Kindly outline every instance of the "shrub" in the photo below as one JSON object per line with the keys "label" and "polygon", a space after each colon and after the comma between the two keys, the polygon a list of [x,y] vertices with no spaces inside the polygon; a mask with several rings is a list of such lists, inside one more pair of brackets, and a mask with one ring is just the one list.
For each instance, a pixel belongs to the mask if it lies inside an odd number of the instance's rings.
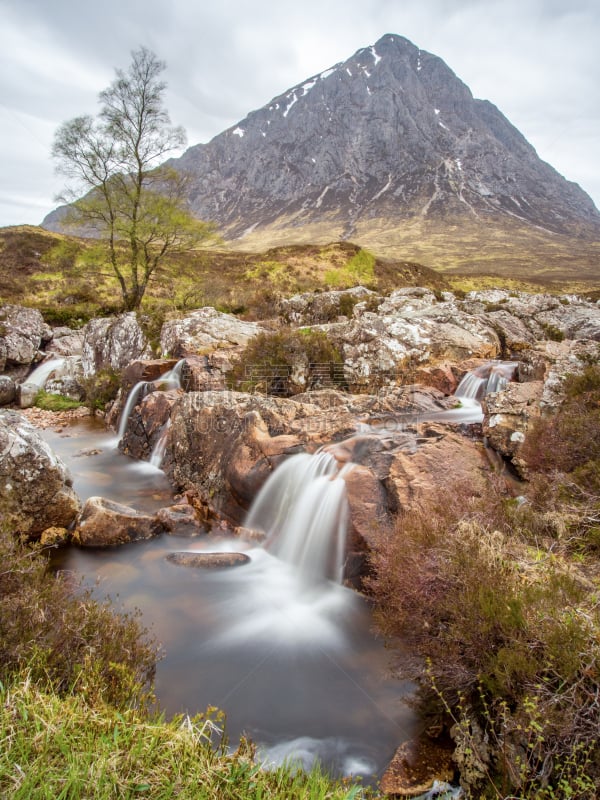
{"label": "shrub", "polygon": [[111,369],[104,369],[81,381],[85,391],[85,405],[92,410],[104,410],[107,404],[115,399],[120,387],[120,375]]}
{"label": "shrub", "polygon": [[267,393],[288,396],[304,391],[310,387],[311,366],[317,364],[331,366],[331,374],[319,377],[334,380],[333,365],[342,363],[342,358],[338,350],[322,331],[304,328],[295,330],[287,329],[272,333],[262,333],[252,339],[234,366],[231,375],[232,386],[247,391],[259,390]]}
{"label": "shrub", "polygon": [[559,342],[563,341],[565,337],[564,333],[561,329],[556,326],[549,323],[542,323],[541,326],[544,332],[549,340]]}
{"label": "shrub", "polygon": [[327,270],[324,275],[324,279],[328,286],[335,288],[348,288],[358,285],[363,285],[369,288],[374,288],[376,284],[375,268],[376,260],[374,256],[368,251],[362,249],[355,253],[344,267]]}
{"label": "shrub", "polygon": [[3,531],[0,535],[0,563],[4,564],[0,577],[0,681],[4,683],[26,673],[31,680],[62,696],[75,692],[91,704],[104,702],[119,708],[145,703],[154,672],[157,653],[156,647],[150,642],[135,616],[115,614],[108,603],[97,603],[88,592],[73,593],[65,577],[52,574],[40,552],[19,543],[10,532]]}
{"label": "shrub", "polygon": [[[479,740],[481,753],[476,765],[466,759],[462,765],[462,779],[477,798],[492,790],[500,797],[515,791],[521,797],[560,797],[560,781],[570,765],[585,789],[568,796],[591,799],[590,788],[598,778],[600,708],[594,699],[600,694],[600,612],[595,595],[566,561],[529,545],[540,538],[531,524],[533,509],[509,502],[490,487],[490,495],[480,501],[469,497],[461,487],[450,487],[448,493],[432,501],[426,509],[401,515],[396,534],[380,544],[372,558],[374,573],[368,584],[376,599],[378,624],[388,636],[400,636],[414,655],[402,674],[420,681],[420,704],[425,714],[446,720],[458,744],[472,754]],[[429,662],[429,680],[423,681],[423,659]],[[542,792],[550,786],[555,794]]]}

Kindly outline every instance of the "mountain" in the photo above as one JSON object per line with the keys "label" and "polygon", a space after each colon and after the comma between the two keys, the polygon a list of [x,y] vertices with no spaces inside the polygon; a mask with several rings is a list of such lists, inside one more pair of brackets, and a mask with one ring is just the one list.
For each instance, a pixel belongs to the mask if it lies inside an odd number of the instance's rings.
{"label": "mountain", "polygon": [[216,221],[225,238],[241,249],[259,249],[280,244],[350,239],[381,254],[410,259],[441,269],[557,272],[597,275],[600,252],[600,214],[587,194],[538,157],[533,147],[490,101],[474,99],[470,90],[440,58],[420,49],[402,36],[387,34],[371,47],[363,48],[347,60],[295,86],[205,144],[194,145],[170,165],[190,175],[189,205],[199,218]]}

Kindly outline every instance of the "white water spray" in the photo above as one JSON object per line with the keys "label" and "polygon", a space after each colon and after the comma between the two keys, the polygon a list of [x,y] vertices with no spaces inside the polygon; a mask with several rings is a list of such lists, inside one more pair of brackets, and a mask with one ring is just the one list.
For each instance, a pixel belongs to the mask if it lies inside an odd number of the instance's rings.
{"label": "white water spray", "polygon": [[49,358],[43,362],[27,377],[26,382],[37,386],[41,389],[43,389],[50,376],[54,373],[57,373],[61,374],[66,365],[66,360],[63,358]]}
{"label": "white water spray", "polygon": [[163,428],[155,444],[149,459],[149,464],[157,469],[161,468],[166,449],[171,421],[168,419]]}
{"label": "white water spray", "polygon": [[305,582],[316,583],[329,579],[340,583],[342,578],[348,511],[346,491],[343,473],[350,465],[339,471],[337,462],[329,453],[320,452],[314,455],[304,453],[293,456],[281,465],[267,481],[256,498],[246,520],[246,527],[263,531],[267,536],[266,549],[278,558],[293,565]]}

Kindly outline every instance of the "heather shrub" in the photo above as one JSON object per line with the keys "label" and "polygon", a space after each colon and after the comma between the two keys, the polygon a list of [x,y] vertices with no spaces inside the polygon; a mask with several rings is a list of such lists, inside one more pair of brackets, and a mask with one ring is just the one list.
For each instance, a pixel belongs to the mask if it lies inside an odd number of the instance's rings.
{"label": "heather shrub", "polygon": [[298,330],[286,329],[275,332],[260,333],[251,340],[233,368],[231,375],[232,387],[247,391],[257,391],[285,396],[290,396],[312,388],[311,377],[315,365],[326,365],[326,375],[320,370],[318,379],[333,382],[335,378],[335,365],[342,365],[341,353],[322,331],[303,328]]}
{"label": "heather shrub", "polygon": [[[599,778],[597,733],[600,723],[600,617],[597,596],[586,579],[570,563],[546,550],[538,534],[544,524],[532,525],[536,512],[506,499],[491,485],[489,498],[471,498],[463,487],[451,486],[448,493],[433,499],[427,508],[400,515],[395,534],[382,541],[371,559],[375,574],[368,583],[376,602],[378,626],[390,637],[401,637],[413,659],[404,664],[403,675],[419,682],[419,703],[425,715],[445,723],[455,739],[462,781],[473,797],[594,797],[590,789]],[[559,785],[565,774],[576,775],[583,788],[570,795],[560,794]]]}
{"label": "heather shrub", "polygon": [[90,704],[104,702],[121,709],[144,702],[154,673],[157,651],[135,616],[117,614],[107,602],[101,603],[94,600],[89,593],[73,590],[65,576],[53,574],[40,550],[24,546],[10,532],[2,531],[0,535],[0,562],[3,566],[0,576],[0,682],[6,684],[26,674],[31,681],[60,696],[75,692]]}

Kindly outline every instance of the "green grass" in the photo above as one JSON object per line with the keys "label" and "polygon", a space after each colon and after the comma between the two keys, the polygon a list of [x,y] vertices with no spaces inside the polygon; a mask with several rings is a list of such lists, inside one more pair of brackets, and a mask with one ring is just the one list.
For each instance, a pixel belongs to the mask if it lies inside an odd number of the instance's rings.
{"label": "green grass", "polygon": [[[230,250],[204,249],[176,257],[157,272],[149,285],[141,310],[143,314],[161,319],[206,305],[254,319],[273,317],[278,299],[302,292],[309,292],[362,283],[383,293],[405,286],[429,286],[433,288],[448,288],[445,279],[432,270],[411,262],[380,259],[351,243],[337,242],[332,244],[284,246],[258,253],[249,253]],[[19,304],[39,309],[49,324],[80,327],[91,318],[115,313],[119,310],[120,294],[118,284],[102,252],[93,241],[58,235],[30,226],[0,229],[0,302]]]}
{"label": "green grass", "polygon": [[35,400],[35,406],[41,409],[50,411],[57,412],[78,408],[85,404],[81,402],[61,395],[50,393],[42,390],[37,393]]}
{"label": "green grass", "polygon": [[117,798],[145,798],[191,800],[352,800],[370,794],[357,787],[333,781],[317,768],[308,773],[286,767],[263,771],[254,759],[253,746],[243,740],[236,753],[228,753],[218,717],[212,712],[192,718],[179,716],[168,722],[158,716],[149,717],[132,710],[120,713],[99,703],[92,708],[75,695],[62,699],[42,691],[31,681],[26,680],[18,685],[1,688],[0,696],[0,796],[15,800],[113,800]]}

